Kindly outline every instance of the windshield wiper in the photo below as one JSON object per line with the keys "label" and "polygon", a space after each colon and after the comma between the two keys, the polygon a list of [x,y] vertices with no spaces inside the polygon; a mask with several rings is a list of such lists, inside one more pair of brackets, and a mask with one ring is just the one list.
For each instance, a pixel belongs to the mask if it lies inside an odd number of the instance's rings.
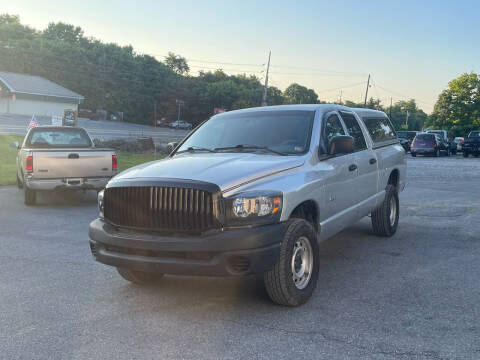
{"label": "windshield wiper", "polygon": [[184,150],[178,151],[174,154],[179,154],[187,152],[204,151],[210,152],[214,153],[217,152],[216,150],[208,148],[193,146],[191,146]]}
{"label": "windshield wiper", "polygon": [[287,154],[277,151],[265,146],[261,146],[244,144],[237,144],[239,145],[226,147],[215,148],[216,151],[229,150],[261,150],[268,151],[268,152],[283,156],[286,156]]}

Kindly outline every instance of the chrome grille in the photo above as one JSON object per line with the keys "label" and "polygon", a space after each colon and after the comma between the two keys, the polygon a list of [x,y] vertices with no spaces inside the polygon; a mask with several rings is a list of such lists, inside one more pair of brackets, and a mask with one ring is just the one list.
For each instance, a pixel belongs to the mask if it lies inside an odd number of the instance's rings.
{"label": "chrome grille", "polygon": [[113,187],[105,189],[104,198],[104,217],[116,226],[165,232],[200,232],[216,227],[216,220],[214,206],[214,194],[204,190],[185,187],[155,186],[131,186],[127,187]]}

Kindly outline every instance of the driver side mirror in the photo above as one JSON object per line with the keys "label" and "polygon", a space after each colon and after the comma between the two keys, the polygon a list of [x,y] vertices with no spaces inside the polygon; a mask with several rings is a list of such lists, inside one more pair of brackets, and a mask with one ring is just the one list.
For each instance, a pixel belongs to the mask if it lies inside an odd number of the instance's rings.
{"label": "driver side mirror", "polygon": [[177,142],[171,142],[167,144],[167,151],[169,154],[172,153],[173,150],[177,147],[179,143]]}
{"label": "driver side mirror", "polygon": [[354,150],[354,141],[353,137],[345,135],[340,135],[342,136],[336,136],[331,139],[328,145],[328,154],[330,155],[345,154],[352,153]]}
{"label": "driver side mirror", "polygon": [[12,148],[20,149],[20,146],[18,141],[13,141],[15,142],[11,142],[10,145]]}

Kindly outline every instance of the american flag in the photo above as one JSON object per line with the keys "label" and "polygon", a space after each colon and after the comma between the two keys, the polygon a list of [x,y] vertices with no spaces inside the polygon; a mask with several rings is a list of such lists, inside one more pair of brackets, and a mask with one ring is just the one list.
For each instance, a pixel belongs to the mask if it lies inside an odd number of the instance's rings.
{"label": "american flag", "polygon": [[28,126],[28,129],[36,127],[39,127],[40,125],[36,120],[34,115],[33,115],[31,120]]}

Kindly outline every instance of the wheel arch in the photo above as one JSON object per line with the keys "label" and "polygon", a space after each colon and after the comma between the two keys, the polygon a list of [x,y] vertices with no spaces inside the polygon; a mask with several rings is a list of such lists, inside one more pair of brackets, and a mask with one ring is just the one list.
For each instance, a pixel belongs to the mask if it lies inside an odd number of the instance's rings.
{"label": "wheel arch", "polygon": [[304,219],[312,224],[314,228],[318,231],[319,229],[319,215],[320,217],[319,207],[316,201],[309,199],[310,200],[305,200],[297,205],[289,214],[288,219],[295,218],[300,218]]}

